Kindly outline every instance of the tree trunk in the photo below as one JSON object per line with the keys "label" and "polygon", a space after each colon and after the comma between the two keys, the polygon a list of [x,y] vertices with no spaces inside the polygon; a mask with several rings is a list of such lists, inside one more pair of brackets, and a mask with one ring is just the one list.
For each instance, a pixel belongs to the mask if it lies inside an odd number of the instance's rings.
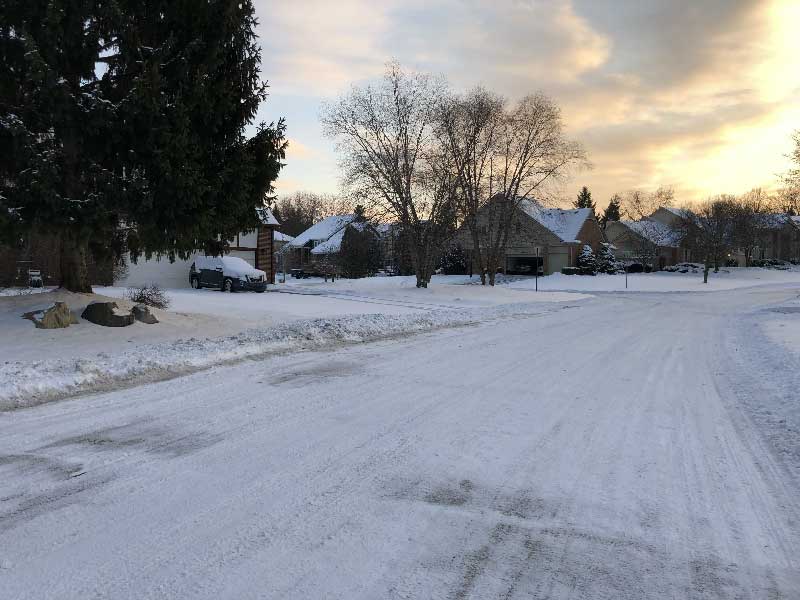
{"label": "tree trunk", "polygon": [[61,251],[60,262],[61,278],[60,287],[71,292],[86,293],[92,292],[87,263],[88,255],[88,241],[65,232],[61,239]]}
{"label": "tree trunk", "polygon": [[708,283],[708,275],[710,266],[708,257],[707,256],[704,262],[704,267],[703,274],[704,278],[703,283],[706,284]]}
{"label": "tree trunk", "polygon": [[414,249],[413,258],[414,267],[416,278],[416,288],[426,288],[431,278],[429,264],[430,263],[429,248],[424,245],[419,245]]}
{"label": "tree trunk", "polygon": [[477,257],[478,267],[482,285],[486,285],[486,272],[484,259],[480,244],[480,237],[476,222],[470,228],[471,235],[473,243],[473,256]]}

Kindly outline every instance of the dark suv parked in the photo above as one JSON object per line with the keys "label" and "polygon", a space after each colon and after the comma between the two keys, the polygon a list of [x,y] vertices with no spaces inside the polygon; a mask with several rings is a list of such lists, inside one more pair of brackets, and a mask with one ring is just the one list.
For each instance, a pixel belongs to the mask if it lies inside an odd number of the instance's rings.
{"label": "dark suv parked", "polygon": [[249,291],[264,292],[267,284],[265,272],[254,268],[244,260],[237,257],[227,256],[223,257],[198,257],[190,267],[190,283],[192,288],[199,289],[204,287],[221,289],[223,291],[233,292],[242,290]]}

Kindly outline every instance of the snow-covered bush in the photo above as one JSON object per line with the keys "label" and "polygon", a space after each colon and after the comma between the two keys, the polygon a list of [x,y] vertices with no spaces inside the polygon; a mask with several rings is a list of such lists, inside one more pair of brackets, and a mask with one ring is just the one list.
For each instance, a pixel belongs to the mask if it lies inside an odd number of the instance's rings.
{"label": "snow-covered bush", "polygon": [[137,304],[142,304],[160,309],[164,309],[168,308],[170,301],[164,292],[155,284],[151,284],[136,288],[128,288],[125,294],[126,299]]}
{"label": "snow-covered bush", "polygon": [[613,246],[609,243],[602,243],[596,258],[597,272],[609,274],[613,274],[623,272],[624,268],[616,258],[613,251]]}
{"label": "snow-covered bush", "polygon": [[580,254],[577,258],[576,265],[581,275],[595,275],[597,272],[597,262],[592,248],[588,245],[584,245]]}

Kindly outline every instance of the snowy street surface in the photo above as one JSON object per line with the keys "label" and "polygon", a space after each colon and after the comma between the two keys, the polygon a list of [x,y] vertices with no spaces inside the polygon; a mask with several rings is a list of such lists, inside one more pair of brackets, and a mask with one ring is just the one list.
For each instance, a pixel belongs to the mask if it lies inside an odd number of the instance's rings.
{"label": "snowy street surface", "polygon": [[4,599],[224,599],[273,598],[306,599],[800,599],[800,354],[797,350],[800,285],[768,282],[762,286],[704,293],[603,294],[554,309],[376,342],[269,356],[162,381],[0,413],[0,596]]}

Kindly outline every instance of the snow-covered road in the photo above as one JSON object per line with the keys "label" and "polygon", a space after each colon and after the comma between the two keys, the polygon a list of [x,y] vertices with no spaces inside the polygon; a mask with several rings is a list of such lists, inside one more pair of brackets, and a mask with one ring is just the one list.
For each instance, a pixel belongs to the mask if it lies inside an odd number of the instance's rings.
{"label": "snow-covered road", "polygon": [[[348,598],[759,599],[800,597],[800,511],[796,469],[797,428],[773,437],[773,422],[756,414],[767,405],[776,423],[798,376],[797,356],[751,331],[763,310],[796,300],[797,289],[775,287],[710,294],[607,295],[563,310],[331,351],[277,356],[120,391],[0,414],[0,598],[127,598]],[[794,373],[765,372],[772,352]],[[758,373],[742,371],[758,355]]]}

